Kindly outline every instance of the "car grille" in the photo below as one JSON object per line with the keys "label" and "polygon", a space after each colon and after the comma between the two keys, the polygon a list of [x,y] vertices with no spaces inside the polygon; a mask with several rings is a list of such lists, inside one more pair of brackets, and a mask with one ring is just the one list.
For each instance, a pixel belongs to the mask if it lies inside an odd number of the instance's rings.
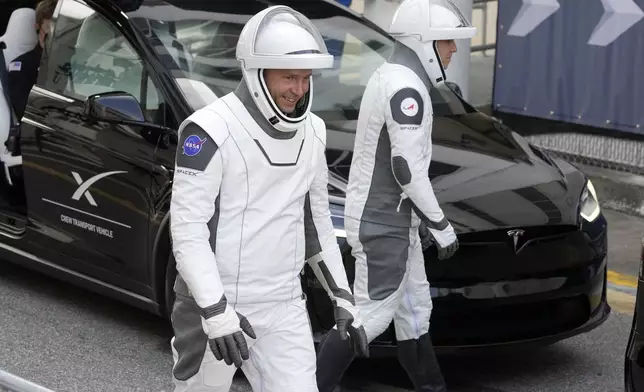
{"label": "car grille", "polygon": [[599,256],[589,243],[583,232],[572,226],[527,227],[523,236],[518,240],[516,250],[512,238],[507,234],[507,230],[476,233],[478,234],[459,237],[459,249],[453,257],[447,260],[438,260],[436,250],[433,246],[425,252],[426,270],[427,276],[434,287],[460,287],[473,285],[479,282],[494,282],[519,279],[530,277],[537,278],[550,277],[561,272],[587,264]]}
{"label": "car grille", "polygon": [[[433,342],[438,346],[462,346],[495,344],[539,338],[568,331],[583,325],[590,318],[590,306],[586,297],[581,296],[531,303],[521,303],[512,305],[484,307],[469,307],[464,305],[451,308],[435,306],[432,315],[432,320],[430,325]],[[395,342],[395,332],[392,324],[385,333],[376,338],[375,343],[382,343],[386,344]]]}
{"label": "car grille", "polygon": [[525,233],[519,238],[523,241],[529,241],[531,246],[543,242],[549,242],[554,241],[580,229],[578,227],[570,225],[551,225],[549,226],[517,227],[513,227],[501,229],[464,233],[458,235],[459,243],[466,245],[493,245],[502,244],[506,246],[512,243],[512,239],[508,232],[516,229],[521,230]]}

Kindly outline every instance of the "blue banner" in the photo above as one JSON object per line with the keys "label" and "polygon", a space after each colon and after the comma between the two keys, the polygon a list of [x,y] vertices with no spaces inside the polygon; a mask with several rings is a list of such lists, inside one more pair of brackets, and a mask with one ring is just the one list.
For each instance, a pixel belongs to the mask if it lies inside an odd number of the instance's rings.
{"label": "blue banner", "polygon": [[644,0],[499,0],[493,106],[498,111],[635,133],[644,133]]}

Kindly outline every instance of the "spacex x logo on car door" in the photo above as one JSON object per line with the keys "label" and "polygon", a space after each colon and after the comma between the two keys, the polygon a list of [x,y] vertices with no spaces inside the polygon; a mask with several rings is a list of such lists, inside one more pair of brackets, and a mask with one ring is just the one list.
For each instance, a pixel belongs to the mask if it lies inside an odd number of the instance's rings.
{"label": "spacex x logo on car door", "polygon": [[82,178],[80,176],[77,172],[71,172],[74,178],[79,186],[72,196],[72,199],[78,201],[84,195],[88,202],[93,206],[97,206],[96,202],[89,190],[92,185],[103,178],[116,174],[123,173],[128,173],[124,171],[113,171],[96,175],[83,182]]}
{"label": "spacex x logo on car door", "polygon": [[[60,221],[66,224],[71,225],[110,239],[114,238],[114,234],[113,227],[103,227],[99,224],[91,222],[93,218],[119,226],[131,229],[131,226],[91,212],[85,211],[75,206],[72,206],[45,198],[41,199],[45,202],[63,208],[70,212],[60,214]],[[83,197],[92,207],[98,207],[98,204],[90,191],[91,187],[100,180],[113,175],[127,173],[126,171],[113,171],[98,174],[87,179],[83,180],[79,173],[71,171],[71,173],[78,186],[70,198],[79,203]],[[88,222],[84,220],[83,216],[91,217]]]}

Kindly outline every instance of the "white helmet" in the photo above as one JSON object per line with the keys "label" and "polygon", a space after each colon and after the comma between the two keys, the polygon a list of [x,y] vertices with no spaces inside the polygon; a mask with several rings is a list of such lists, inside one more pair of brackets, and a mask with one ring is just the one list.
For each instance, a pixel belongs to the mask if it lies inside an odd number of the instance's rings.
{"label": "white helmet", "polygon": [[308,92],[299,102],[296,110],[291,117],[284,114],[273,100],[264,80],[263,69],[324,69],[333,67],[334,57],[329,54],[322,36],[310,20],[300,13],[287,6],[272,6],[256,14],[246,23],[240,35],[236,50],[236,57],[241,63],[242,71],[248,88],[258,108],[263,115],[277,130],[288,132],[298,129],[309,114],[312,100],[313,84],[311,79]]}
{"label": "white helmet", "polygon": [[432,84],[437,86],[445,82],[446,76],[436,45],[436,41],[445,40],[467,39],[476,36],[476,30],[451,0],[404,0],[395,13],[388,32],[397,40],[414,51],[420,60]]}

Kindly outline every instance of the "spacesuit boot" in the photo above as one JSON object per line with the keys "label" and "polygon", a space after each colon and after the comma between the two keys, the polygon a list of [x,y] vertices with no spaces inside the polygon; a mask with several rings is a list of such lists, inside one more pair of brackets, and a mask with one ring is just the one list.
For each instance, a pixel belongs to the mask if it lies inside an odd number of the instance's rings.
{"label": "spacesuit boot", "polygon": [[345,371],[348,369],[355,356],[350,340],[342,340],[339,333],[336,329],[332,329],[321,343],[318,355],[316,376],[319,392],[333,392],[343,376]]}
{"label": "spacesuit boot", "polygon": [[429,333],[423,335],[418,339],[414,339],[398,341],[397,345],[398,357],[401,364],[408,374],[415,388],[415,392],[446,392],[447,388],[438,364],[430,338]]}

